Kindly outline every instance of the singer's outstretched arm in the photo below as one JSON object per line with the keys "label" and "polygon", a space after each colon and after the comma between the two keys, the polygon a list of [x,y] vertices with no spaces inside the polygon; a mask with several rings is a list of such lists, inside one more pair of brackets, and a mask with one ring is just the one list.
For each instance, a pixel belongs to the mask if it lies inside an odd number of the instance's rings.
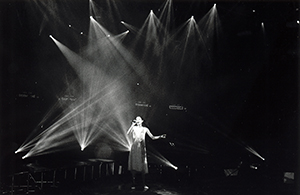
{"label": "singer's outstretched arm", "polygon": [[151,133],[149,129],[147,127],[147,131],[146,132],[151,139],[154,140],[164,138],[166,138],[166,134],[161,135],[157,136],[155,136]]}

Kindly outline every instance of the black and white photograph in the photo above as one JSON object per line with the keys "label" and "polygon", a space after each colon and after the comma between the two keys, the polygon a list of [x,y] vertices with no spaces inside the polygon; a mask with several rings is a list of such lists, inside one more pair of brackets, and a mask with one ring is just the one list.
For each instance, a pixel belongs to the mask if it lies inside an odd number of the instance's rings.
{"label": "black and white photograph", "polygon": [[20,195],[24,194],[41,195],[190,195],[300,195],[300,125],[299,114],[300,70],[299,66],[300,2],[295,0],[67,0],[1,0],[0,8],[0,195]]}

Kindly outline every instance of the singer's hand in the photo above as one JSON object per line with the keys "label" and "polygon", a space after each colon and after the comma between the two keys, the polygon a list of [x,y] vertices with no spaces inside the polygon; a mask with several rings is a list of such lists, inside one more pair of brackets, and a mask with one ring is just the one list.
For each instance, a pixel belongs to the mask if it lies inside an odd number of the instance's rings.
{"label": "singer's hand", "polygon": [[161,138],[166,138],[166,134],[164,134],[159,137]]}

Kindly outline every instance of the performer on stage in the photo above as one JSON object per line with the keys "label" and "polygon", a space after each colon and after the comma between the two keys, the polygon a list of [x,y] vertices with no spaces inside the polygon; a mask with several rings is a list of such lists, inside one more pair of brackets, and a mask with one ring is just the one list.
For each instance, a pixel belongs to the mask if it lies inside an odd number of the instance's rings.
{"label": "performer on stage", "polygon": [[141,176],[141,187],[145,190],[149,188],[145,185],[145,176],[148,172],[147,157],[146,153],[145,134],[147,133],[148,136],[153,140],[159,139],[162,138],[166,138],[166,134],[165,134],[158,136],[154,136],[147,127],[142,126],[143,121],[141,117],[137,116],[136,118],[129,129],[128,128],[127,134],[132,134],[133,142],[129,155],[128,166],[128,170],[131,171],[132,175],[133,183],[132,189],[134,189],[139,186],[137,186],[136,176]]}

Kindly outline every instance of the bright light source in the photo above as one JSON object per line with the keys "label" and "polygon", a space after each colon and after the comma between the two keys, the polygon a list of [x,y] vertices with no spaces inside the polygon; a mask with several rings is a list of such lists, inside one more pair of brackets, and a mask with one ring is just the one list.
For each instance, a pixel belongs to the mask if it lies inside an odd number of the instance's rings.
{"label": "bright light source", "polygon": [[299,20],[297,20],[297,24],[299,24]]}
{"label": "bright light source", "polygon": [[156,150],[152,150],[151,153],[149,150],[150,155],[161,162],[163,165],[173,168],[175,170],[179,169],[178,168],[178,167],[174,165],[168,160],[158,152]]}
{"label": "bright light source", "polygon": [[126,22],[122,21],[120,22],[123,24]]}
{"label": "bright light source", "polygon": [[24,148],[20,148],[16,150],[15,153],[16,154],[21,152],[24,151]]}
{"label": "bright light source", "polygon": [[69,24],[69,26],[68,24],[69,28],[73,27]]}
{"label": "bright light source", "polygon": [[126,33],[129,33],[131,31],[127,30]]}
{"label": "bright light source", "polygon": [[249,146],[247,146],[244,148],[253,154],[258,157],[262,160],[264,161],[266,159],[264,158],[259,154],[252,148]]}
{"label": "bright light source", "polygon": [[82,32],[79,34],[83,35],[85,33]]}

